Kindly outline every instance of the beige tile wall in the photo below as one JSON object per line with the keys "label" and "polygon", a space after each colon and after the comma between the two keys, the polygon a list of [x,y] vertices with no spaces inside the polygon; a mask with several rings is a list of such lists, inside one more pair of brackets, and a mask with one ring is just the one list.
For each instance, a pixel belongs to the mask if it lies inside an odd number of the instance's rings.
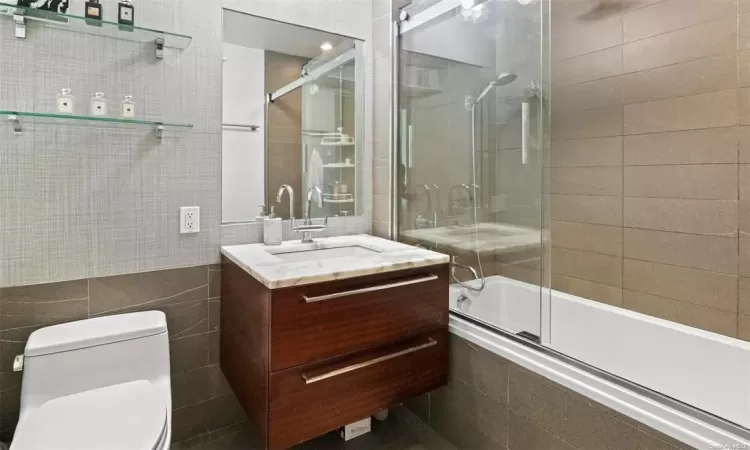
{"label": "beige tile wall", "polygon": [[750,309],[747,305],[750,270],[750,169],[750,91],[750,32],[747,2],[732,0],[607,0],[594,10],[590,0],[552,0],[552,136],[549,177],[552,241],[552,288],[729,336],[750,340]]}

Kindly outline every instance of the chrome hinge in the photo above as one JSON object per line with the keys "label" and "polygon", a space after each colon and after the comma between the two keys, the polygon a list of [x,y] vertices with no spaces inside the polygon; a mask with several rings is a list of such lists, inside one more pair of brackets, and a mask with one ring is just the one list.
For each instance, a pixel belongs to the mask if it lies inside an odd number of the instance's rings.
{"label": "chrome hinge", "polygon": [[155,57],[158,59],[163,59],[164,55],[164,46],[165,40],[162,38],[157,38],[155,41]]}
{"label": "chrome hinge", "polygon": [[23,39],[26,38],[26,28],[25,17],[22,15],[18,15],[16,14],[12,16],[15,23],[15,37]]}
{"label": "chrome hinge", "polygon": [[13,125],[14,135],[19,136],[22,134],[22,127],[19,119],[18,116],[14,115],[9,115],[8,114],[7,119]]}
{"label": "chrome hinge", "polygon": [[20,355],[15,356],[13,363],[13,371],[15,372],[19,372],[23,370],[24,362],[24,355],[22,354]]}

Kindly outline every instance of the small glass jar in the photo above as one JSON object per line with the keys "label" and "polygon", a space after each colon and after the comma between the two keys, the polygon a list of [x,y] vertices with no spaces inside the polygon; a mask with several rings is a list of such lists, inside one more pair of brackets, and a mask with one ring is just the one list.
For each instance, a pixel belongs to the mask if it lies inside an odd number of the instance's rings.
{"label": "small glass jar", "polygon": [[61,114],[67,114],[71,115],[74,114],[74,110],[75,98],[72,94],[72,90],[67,88],[63,88],[57,96],[57,112]]}
{"label": "small glass jar", "polygon": [[134,97],[130,95],[125,95],[121,103],[121,118],[135,118],[135,103],[133,100]]}
{"label": "small glass jar", "polygon": [[91,98],[90,107],[91,111],[90,112],[92,116],[107,116],[107,101],[104,93],[98,92]]}

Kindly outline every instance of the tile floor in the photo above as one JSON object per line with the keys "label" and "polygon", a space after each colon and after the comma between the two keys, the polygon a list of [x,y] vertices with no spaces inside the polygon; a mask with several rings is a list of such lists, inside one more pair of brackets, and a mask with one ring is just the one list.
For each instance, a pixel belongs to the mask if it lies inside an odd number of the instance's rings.
{"label": "tile floor", "polygon": [[[400,409],[391,412],[389,418],[383,422],[373,420],[371,433],[359,437],[348,442],[344,442],[336,433],[330,433],[292,448],[295,450],[373,450],[377,449],[388,450],[457,450],[407,411]],[[261,448],[245,423],[184,441],[173,445],[171,450],[253,450]]]}

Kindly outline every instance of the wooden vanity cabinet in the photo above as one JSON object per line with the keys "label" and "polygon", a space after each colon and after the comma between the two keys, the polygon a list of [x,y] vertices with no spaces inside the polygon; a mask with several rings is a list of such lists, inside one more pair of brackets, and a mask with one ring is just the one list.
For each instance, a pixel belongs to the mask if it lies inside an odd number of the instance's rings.
{"label": "wooden vanity cabinet", "polygon": [[436,389],[446,383],[448,363],[448,265],[444,264],[294,287],[269,289],[231,261],[224,257],[222,267],[221,345],[221,368],[266,448],[276,450],[290,447],[398,404],[409,398]]}

